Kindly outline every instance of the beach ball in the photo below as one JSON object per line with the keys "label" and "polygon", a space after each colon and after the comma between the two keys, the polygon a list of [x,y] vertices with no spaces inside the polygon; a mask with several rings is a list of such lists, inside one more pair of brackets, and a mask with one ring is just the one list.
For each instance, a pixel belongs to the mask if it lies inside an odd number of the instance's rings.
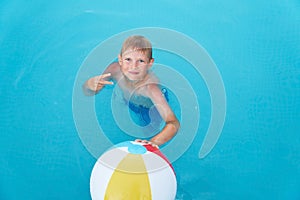
{"label": "beach ball", "polygon": [[176,195],[177,185],[176,177],[173,167],[164,155],[157,148],[147,144],[131,141],[127,141],[118,144],[104,152],[97,161],[92,171],[90,181],[90,189],[92,200],[141,200],[139,199],[148,200],[174,200]]}

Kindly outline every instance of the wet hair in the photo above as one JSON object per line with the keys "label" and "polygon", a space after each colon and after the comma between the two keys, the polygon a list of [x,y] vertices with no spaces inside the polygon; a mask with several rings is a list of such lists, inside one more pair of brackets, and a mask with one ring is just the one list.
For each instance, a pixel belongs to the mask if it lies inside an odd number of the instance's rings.
{"label": "wet hair", "polygon": [[149,59],[152,59],[152,46],[149,40],[143,36],[139,35],[135,35],[128,37],[124,42],[120,53],[121,57],[125,51],[130,50],[136,51],[140,51],[146,54]]}

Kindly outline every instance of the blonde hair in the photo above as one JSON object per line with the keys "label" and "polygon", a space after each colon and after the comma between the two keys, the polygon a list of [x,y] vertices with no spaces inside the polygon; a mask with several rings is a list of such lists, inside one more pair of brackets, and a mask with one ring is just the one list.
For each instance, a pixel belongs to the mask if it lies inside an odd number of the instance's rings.
{"label": "blonde hair", "polygon": [[143,52],[144,53],[148,56],[149,59],[152,59],[152,46],[149,40],[143,36],[139,35],[135,35],[128,37],[124,42],[120,53],[121,57],[123,53],[128,50],[139,51]]}

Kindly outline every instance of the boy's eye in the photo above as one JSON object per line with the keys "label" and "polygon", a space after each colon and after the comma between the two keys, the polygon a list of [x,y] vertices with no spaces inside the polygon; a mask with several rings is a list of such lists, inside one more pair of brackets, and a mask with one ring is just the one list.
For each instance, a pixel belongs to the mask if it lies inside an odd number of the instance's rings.
{"label": "boy's eye", "polygon": [[125,61],[130,61],[132,59],[129,58],[125,58]]}
{"label": "boy's eye", "polygon": [[141,59],[140,58],[139,62],[144,63],[145,61]]}

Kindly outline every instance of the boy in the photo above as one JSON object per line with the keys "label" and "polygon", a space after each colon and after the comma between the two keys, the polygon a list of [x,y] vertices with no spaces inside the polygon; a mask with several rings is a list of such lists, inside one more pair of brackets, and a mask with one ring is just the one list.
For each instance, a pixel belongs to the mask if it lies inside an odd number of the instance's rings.
{"label": "boy", "polygon": [[102,75],[96,76],[91,78],[86,81],[83,87],[84,93],[87,95],[93,95],[98,93],[106,85],[112,85],[115,80],[123,92],[124,99],[128,102],[130,108],[135,112],[135,110],[140,108],[144,110],[148,110],[154,105],[160,115],[165,122],[165,125],[162,130],[149,141],[137,139],[136,142],[148,143],[156,147],[161,145],[172,139],[178,130],[180,125],[178,120],[169,105],[158,84],[158,79],[149,71],[154,61],[152,57],[152,45],[144,36],[131,36],[124,41],[120,54],[118,56],[118,62],[113,63],[108,66]]}

